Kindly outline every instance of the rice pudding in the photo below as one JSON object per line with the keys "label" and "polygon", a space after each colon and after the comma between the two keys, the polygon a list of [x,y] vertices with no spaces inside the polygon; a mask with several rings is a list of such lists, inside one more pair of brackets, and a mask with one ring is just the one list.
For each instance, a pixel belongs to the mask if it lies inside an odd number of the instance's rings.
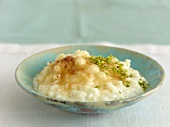
{"label": "rice pudding", "polygon": [[124,61],[120,61],[115,57],[111,55],[107,57],[99,56],[92,56],[86,51],[81,50],[77,50],[74,54],[61,54],[57,56],[54,62],[48,62],[42,71],[33,78],[33,85],[35,90],[42,94],[59,100],[87,102],[106,101],[110,101],[122,99],[127,98],[138,95],[144,92],[144,90],[148,87],[148,83],[146,79],[136,70],[130,67],[130,62],[129,58]]}

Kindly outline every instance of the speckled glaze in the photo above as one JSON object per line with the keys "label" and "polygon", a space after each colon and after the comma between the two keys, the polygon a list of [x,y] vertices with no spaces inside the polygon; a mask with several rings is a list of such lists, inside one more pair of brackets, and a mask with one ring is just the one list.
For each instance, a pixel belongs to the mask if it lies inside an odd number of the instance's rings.
{"label": "speckled glaze", "polygon": [[[79,113],[102,113],[109,112],[129,106],[138,102],[148,96],[159,88],[162,84],[165,74],[163,69],[160,64],[151,58],[142,54],[132,51],[125,49],[120,48],[103,46],[95,45],[71,45],[73,46],[68,46],[47,50],[33,55],[29,57],[20,63],[17,68],[15,74],[16,80],[20,87],[24,89],[24,90],[35,98],[43,102],[48,105],[61,109],[68,111]],[[54,99],[47,96],[42,95],[36,92],[33,88],[32,80],[34,76],[38,73],[43,69],[47,62],[54,61],[55,58],[58,54],[63,53],[73,53],[78,49],[82,50],[86,50],[92,55],[98,56],[97,55],[107,56],[111,54],[116,57],[120,60],[130,59],[132,61],[131,63],[131,67],[138,70],[148,81],[150,85],[150,86],[143,94],[129,98],[120,100],[113,101],[99,102],[73,102],[61,100]]]}

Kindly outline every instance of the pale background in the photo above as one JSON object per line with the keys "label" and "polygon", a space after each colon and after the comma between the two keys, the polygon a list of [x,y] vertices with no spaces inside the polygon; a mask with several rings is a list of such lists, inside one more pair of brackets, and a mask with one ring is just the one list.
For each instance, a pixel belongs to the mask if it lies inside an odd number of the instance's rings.
{"label": "pale background", "polygon": [[66,44],[73,43],[100,41],[108,41],[121,44],[124,43],[132,44],[137,43],[141,43],[145,44],[149,43],[156,44],[170,44],[170,0],[0,0],[0,42],[10,43],[14,42],[22,44],[29,43],[68,43]]}

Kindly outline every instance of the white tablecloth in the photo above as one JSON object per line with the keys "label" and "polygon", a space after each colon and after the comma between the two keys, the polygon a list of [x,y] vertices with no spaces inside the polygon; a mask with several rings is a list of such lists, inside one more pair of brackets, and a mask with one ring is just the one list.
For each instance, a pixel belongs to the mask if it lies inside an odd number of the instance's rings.
{"label": "white tablecloth", "polygon": [[[48,106],[38,101],[29,95],[20,88],[15,81],[14,74],[16,66],[25,58],[36,52],[46,49],[51,48],[57,47],[59,45],[27,45],[5,44],[1,43],[0,46],[0,109],[0,127],[37,127],[39,126],[44,127],[50,126],[63,127],[168,127],[170,124],[170,80],[167,78],[170,77],[170,45],[117,45],[115,46],[123,47],[137,51],[145,54],[153,58],[159,62],[164,68],[166,73],[166,77],[162,87],[157,91],[149,97],[142,101],[132,106],[106,114],[77,114],[64,111]],[[101,43],[103,44],[112,45],[109,43]]]}

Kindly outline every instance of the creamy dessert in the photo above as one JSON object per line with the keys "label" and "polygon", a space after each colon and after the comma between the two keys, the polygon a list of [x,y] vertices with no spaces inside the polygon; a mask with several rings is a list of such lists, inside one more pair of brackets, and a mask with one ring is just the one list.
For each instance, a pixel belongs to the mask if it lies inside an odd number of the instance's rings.
{"label": "creamy dessert", "polygon": [[99,56],[92,56],[86,51],[81,50],[77,50],[74,54],[61,54],[57,56],[55,62],[48,62],[46,67],[38,74],[34,77],[33,81],[34,89],[38,91],[41,94],[60,100],[76,101],[85,102],[107,101],[111,101],[116,100],[127,98],[141,94],[148,87],[148,83],[144,77],[140,75],[138,71],[130,67],[130,60],[128,59],[124,61],[120,61],[115,57],[111,55],[107,57]]}

